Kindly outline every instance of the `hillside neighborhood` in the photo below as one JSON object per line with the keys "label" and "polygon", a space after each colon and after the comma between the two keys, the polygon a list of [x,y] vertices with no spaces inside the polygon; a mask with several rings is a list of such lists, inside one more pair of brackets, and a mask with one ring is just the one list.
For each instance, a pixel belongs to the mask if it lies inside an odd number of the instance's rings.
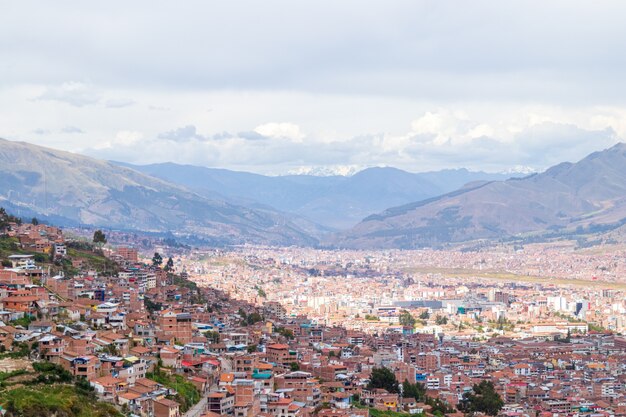
{"label": "hillside neighborhood", "polygon": [[[217,282],[207,287],[193,270],[195,263],[178,258],[175,262],[157,253],[150,260],[131,246],[102,248],[94,242],[71,243],[58,227],[12,220],[2,225],[3,249],[12,241],[16,253],[4,251],[0,273],[0,369],[5,393],[40,389],[32,382],[20,388],[28,374],[37,379],[53,377],[87,384],[86,391],[113,412],[137,416],[174,417],[249,416],[278,417],[296,416],[463,415],[469,411],[501,416],[548,415],[626,416],[626,338],[608,330],[594,331],[584,321],[546,324],[535,323],[532,330],[515,330],[509,319],[514,312],[510,294],[492,292],[492,307],[466,304],[445,309],[435,301],[365,309],[356,306],[344,316],[345,325],[318,315],[334,303],[319,299],[303,310],[272,300],[256,284],[262,269],[239,269],[239,277],[225,280],[251,290],[235,298],[231,288],[222,291]],[[485,337],[470,328],[475,319],[499,323],[492,335]],[[9,415],[20,415],[20,403],[9,395],[0,404]],[[117,265],[115,273],[94,267],[94,257],[106,257]],[[481,388],[493,393],[490,402],[475,400]],[[77,247],[92,247],[88,258],[81,258]],[[283,277],[295,271],[289,264],[282,265]],[[364,322],[356,310],[372,313]],[[545,312],[554,308],[555,299],[543,306]],[[63,273],[63,265],[70,266],[71,274]],[[281,285],[298,285],[286,279]]]}

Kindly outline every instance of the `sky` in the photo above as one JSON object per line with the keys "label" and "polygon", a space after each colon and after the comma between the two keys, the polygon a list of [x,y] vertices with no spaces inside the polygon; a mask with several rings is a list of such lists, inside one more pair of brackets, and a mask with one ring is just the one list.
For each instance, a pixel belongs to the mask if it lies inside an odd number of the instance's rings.
{"label": "sky", "polygon": [[179,1],[37,2],[0,0],[0,137],[130,163],[172,162],[249,171],[273,175],[321,169],[332,172],[346,172],[371,166],[393,166],[413,172],[462,167],[486,171],[541,170],[563,161],[574,161],[626,139],[626,1],[366,1]]}

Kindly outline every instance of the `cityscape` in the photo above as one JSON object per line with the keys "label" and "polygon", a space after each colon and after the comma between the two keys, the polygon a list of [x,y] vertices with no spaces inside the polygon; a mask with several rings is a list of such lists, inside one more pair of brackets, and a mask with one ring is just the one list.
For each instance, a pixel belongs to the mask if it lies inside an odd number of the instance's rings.
{"label": "cityscape", "polygon": [[598,2],[547,1],[291,1],[79,2],[22,2],[2,2],[0,18],[0,417],[626,417],[626,59],[626,3],[614,0]]}

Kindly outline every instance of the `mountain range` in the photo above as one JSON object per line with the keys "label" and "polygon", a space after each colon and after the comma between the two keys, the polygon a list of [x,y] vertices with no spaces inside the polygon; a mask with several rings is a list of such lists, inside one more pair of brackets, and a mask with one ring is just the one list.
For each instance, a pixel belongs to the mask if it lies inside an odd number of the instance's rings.
{"label": "mountain range", "polygon": [[75,154],[37,146],[28,143],[0,140],[0,205],[20,216],[26,217],[35,216],[59,225],[83,225],[150,232],[174,231],[179,234],[197,235],[207,239],[211,244],[230,244],[249,243],[287,245],[315,245],[318,241],[314,236],[321,231],[317,225],[297,217],[270,209],[251,208],[201,196],[180,186],[107,162]]}
{"label": "mountain range", "polygon": [[564,162],[541,173],[524,177],[478,184],[470,184],[456,191],[433,198],[391,208],[366,218],[352,229],[335,237],[335,243],[340,246],[363,248],[413,248],[480,239],[497,239],[538,235],[564,236],[568,234],[602,232],[623,226],[626,221],[626,144],[620,143],[606,150],[593,153],[577,163]]}
{"label": "mountain range", "polygon": [[467,241],[555,238],[579,235],[623,236],[626,225],[626,144],[618,144],[606,150],[594,153],[576,163],[565,162],[538,174],[506,179],[503,174],[489,174],[461,169],[414,174],[393,168],[369,168],[350,176],[329,176],[293,175],[272,177],[249,173],[168,163],[139,166],[101,160],[24,143],[0,140],[0,206],[24,218],[34,216],[62,226],[89,226],[123,230],[174,234],[182,238],[198,238],[212,245],[258,244],[364,248],[404,248],[437,247]]}
{"label": "mountain range", "polygon": [[169,182],[181,185],[207,198],[217,198],[252,207],[270,207],[306,218],[329,229],[342,230],[352,227],[366,217],[391,207],[429,198],[455,190],[469,182],[503,180],[512,175],[476,172],[460,169],[421,173],[411,173],[390,167],[365,169],[350,176],[324,176],[302,175],[269,176],[219,169],[169,163],[145,165],[134,165],[116,162],[120,165]]}

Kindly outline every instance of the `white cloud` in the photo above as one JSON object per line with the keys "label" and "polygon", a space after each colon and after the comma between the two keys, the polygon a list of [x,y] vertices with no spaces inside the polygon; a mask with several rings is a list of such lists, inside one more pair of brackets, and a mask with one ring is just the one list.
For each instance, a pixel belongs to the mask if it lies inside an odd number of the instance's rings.
{"label": "white cloud", "polygon": [[119,98],[117,99],[109,99],[105,101],[105,107],[110,108],[121,108],[131,106],[135,104],[134,100],[130,99],[123,99]]}
{"label": "white cloud", "polygon": [[60,85],[47,87],[42,94],[37,97],[40,100],[49,100],[61,102],[77,107],[82,107],[95,104],[99,102],[101,98],[100,94],[94,90],[92,86],[78,82],[65,82]]}
{"label": "white cloud", "polygon": [[274,138],[282,138],[291,139],[292,141],[301,143],[305,136],[301,131],[299,126],[295,124],[291,123],[268,123],[257,126],[254,130],[255,132],[263,136]]}
{"label": "white cloud", "polygon": [[[626,49],[625,3],[611,0],[597,4],[567,1],[477,2],[450,7],[442,3],[401,0],[390,7],[386,4],[353,0],[301,3],[238,1],[215,4],[194,0],[186,4],[113,1],[114,6],[74,1],[62,5],[24,1],[10,3],[0,15],[0,40],[8,40],[0,50],[0,92],[1,136],[106,157],[138,162],[174,161],[268,172],[286,172],[292,168],[390,165],[415,171],[460,166],[498,170],[518,165],[542,168],[553,161],[577,158],[626,137],[626,60],[614,51]],[[72,134],[70,126],[80,126],[81,134]],[[144,19],[146,7],[151,9],[151,19]],[[556,31],[553,16],[560,16]]]}

